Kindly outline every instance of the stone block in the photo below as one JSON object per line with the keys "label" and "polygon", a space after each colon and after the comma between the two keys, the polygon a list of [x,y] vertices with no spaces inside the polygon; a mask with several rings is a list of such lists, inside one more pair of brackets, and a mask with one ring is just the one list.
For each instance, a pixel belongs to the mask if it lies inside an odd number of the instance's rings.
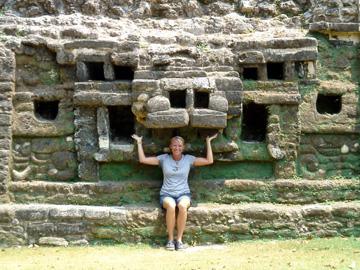
{"label": "stone block", "polygon": [[246,209],[245,210],[242,215],[247,218],[262,220],[273,220],[278,218],[279,216],[279,212],[274,208],[275,209],[270,209],[264,206],[265,207],[259,206],[254,206],[254,207]]}
{"label": "stone block", "polygon": [[85,210],[74,207],[68,206],[59,206],[56,208],[54,208],[50,210],[49,214],[50,218],[59,219],[79,219],[83,217],[84,215],[84,211]]}
{"label": "stone block", "polygon": [[158,80],[142,79],[134,79],[132,83],[132,90],[134,95],[134,99],[141,94],[145,93],[149,93],[151,96],[151,93],[156,93],[160,92],[160,83]]}
{"label": "stone block", "polygon": [[242,64],[253,64],[266,63],[263,53],[259,51],[248,51],[239,54],[239,63]]}
{"label": "stone block", "polygon": [[99,208],[100,209],[92,208],[90,209],[86,209],[85,212],[85,218],[91,220],[101,220],[108,219],[110,216],[110,214],[108,210],[103,209]]}
{"label": "stone block", "polygon": [[222,112],[227,113],[228,109],[228,100],[225,98],[221,96],[217,95],[211,95],[209,101],[209,109],[212,110],[218,111]]}
{"label": "stone block", "polygon": [[11,121],[12,119],[11,115],[5,114],[0,114],[0,126],[9,126],[11,125]]}
{"label": "stone block", "polygon": [[170,109],[170,103],[169,99],[163,96],[156,96],[149,99],[146,105],[146,108],[149,113],[151,113],[159,111],[165,111]]}
{"label": "stone block", "polygon": [[75,105],[84,106],[95,106],[93,107],[106,105],[108,106],[123,105],[130,105],[132,100],[132,98],[131,94],[125,93],[112,93],[86,92],[82,92],[74,95],[74,103]]}
{"label": "stone block", "polygon": [[12,135],[11,128],[10,126],[4,127],[4,126],[0,128],[0,139],[10,139]]}
{"label": "stone block", "polygon": [[212,110],[204,109],[194,109],[190,114],[190,124],[192,127],[207,128],[225,128],[227,124],[227,114],[225,113]]}
{"label": "stone block", "polygon": [[32,140],[32,151],[34,151],[36,153],[52,153],[58,151],[60,151],[62,148],[64,146],[62,141],[55,138],[36,138]]}
{"label": "stone block", "polygon": [[76,65],[76,76],[79,82],[80,81],[87,81],[87,80],[89,76],[87,67],[85,63],[78,61]]}
{"label": "stone block", "polygon": [[134,33],[136,34],[131,34],[127,35],[127,36],[126,40],[119,42],[117,42],[117,47],[118,45],[119,50],[126,51],[130,51],[136,49],[138,49],[140,45],[139,42],[139,37],[138,33]]}
{"label": "stone block", "polygon": [[55,225],[54,223],[50,223],[41,221],[41,223],[30,223],[27,228],[27,231],[30,236],[52,236],[56,230]]}
{"label": "stone block", "polygon": [[64,247],[68,246],[68,242],[63,238],[57,237],[41,237],[39,240],[38,244],[42,246],[59,246]]}
{"label": "stone block", "polygon": [[148,114],[145,123],[144,122],[145,127],[150,128],[175,128],[187,126],[189,122],[189,116],[186,110],[184,109],[169,109],[171,110],[151,113]]}
{"label": "stone block", "polygon": [[104,62],[104,76],[106,80],[114,80],[115,78],[115,76],[113,67],[110,63],[106,62],[105,64]]}
{"label": "stone block", "polygon": [[[2,163],[3,164],[8,161],[5,159],[9,157],[11,153],[10,148],[10,144],[5,144],[7,145],[0,145],[0,157],[2,160],[1,164]],[[3,141],[11,141],[8,139],[4,139],[0,140],[0,142]]]}
{"label": "stone block", "polygon": [[69,235],[78,235],[86,233],[88,230],[88,229],[85,223],[81,223],[78,222],[74,223],[57,223],[56,226],[56,230],[55,230],[58,235],[68,236]]}
{"label": "stone block", "polygon": [[15,212],[14,209],[7,207],[0,207],[0,223],[9,223],[13,220],[15,216]]}
{"label": "stone block", "polygon": [[206,77],[196,77],[198,78],[194,78],[192,82],[192,88],[194,89],[201,90],[205,90],[210,91],[214,89],[216,85],[215,84],[214,80]]}
{"label": "stone block", "polygon": [[[97,181],[99,177],[98,172],[98,162],[97,162],[94,160],[84,160],[80,162],[78,168],[78,175],[82,180],[89,181]],[[92,159],[92,154],[91,157]]]}
{"label": "stone block", "polygon": [[89,244],[89,242],[85,239],[78,239],[80,240],[76,240],[70,241],[70,245],[73,246],[88,246]]}
{"label": "stone block", "polygon": [[228,91],[224,93],[228,102],[229,106],[233,105],[237,105],[242,103],[243,93],[244,92],[238,91]]}
{"label": "stone block", "polygon": [[48,214],[48,210],[44,209],[36,209],[32,210],[26,209],[20,209],[16,211],[16,218],[23,221],[46,220],[45,219],[47,218]]}
{"label": "stone block", "polygon": [[173,61],[169,55],[154,55],[152,58],[153,67],[154,66],[164,66],[169,65],[173,63]]}
{"label": "stone block", "polygon": [[192,79],[182,78],[171,78],[169,79],[161,79],[161,83],[160,84],[162,89],[166,91],[177,90],[181,90],[192,89],[193,84],[192,83]]}
{"label": "stone block", "polygon": [[249,233],[250,229],[250,228],[249,224],[243,223],[245,224],[231,224],[229,230],[232,232],[243,234],[245,234]]}
{"label": "stone block", "polygon": [[228,115],[235,116],[240,116],[242,112],[242,105],[231,105],[230,107],[229,105],[228,114]]}
{"label": "stone block", "polygon": [[65,170],[69,168],[75,168],[77,163],[76,155],[74,152],[68,151],[59,151],[61,152],[56,152],[51,155],[51,161],[57,170]]}
{"label": "stone block", "polygon": [[1,69],[0,77],[0,81],[15,81],[15,68],[16,64],[15,63],[15,59],[14,54],[10,51],[1,47],[0,50],[0,71]]}
{"label": "stone block", "polygon": [[311,205],[309,206],[305,206],[302,210],[302,215],[305,217],[326,217],[330,216],[331,212],[331,207],[329,206],[323,206]]}
{"label": "stone block", "polygon": [[110,124],[109,120],[108,109],[105,107],[101,107],[97,109],[97,129],[99,140],[99,148],[102,149],[109,149],[110,143]]}
{"label": "stone block", "polygon": [[234,77],[221,77],[219,78],[215,78],[215,82],[216,84],[217,90],[227,92],[227,91],[240,92],[243,88],[242,82],[241,82],[240,78]]}
{"label": "stone block", "polygon": [[15,85],[14,83],[6,82],[0,82],[0,93],[8,95],[10,93],[11,95],[12,91],[13,93],[15,89]]}
{"label": "stone block", "polygon": [[64,44],[64,48],[67,49],[81,49],[85,48],[92,49],[114,48],[118,47],[117,46],[117,42],[113,41],[105,40],[76,40]]}
{"label": "stone block", "polygon": [[300,94],[294,93],[289,94],[285,93],[268,92],[258,91],[244,91],[243,96],[244,100],[247,100],[252,101],[258,104],[279,104],[296,105],[300,103],[301,99],[301,98]]}
{"label": "stone block", "polygon": [[72,65],[76,64],[76,58],[74,54],[72,52],[66,51],[60,50],[62,51],[58,51],[56,55],[56,60],[58,64],[63,65]]}
{"label": "stone block", "polygon": [[138,65],[139,59],[139,55],[136,53],[130,53],[126,52],[128,53],[115,53],[111,54],[110,59],[111,57],[111,62],[116,65],[122,66],[137,67]]}

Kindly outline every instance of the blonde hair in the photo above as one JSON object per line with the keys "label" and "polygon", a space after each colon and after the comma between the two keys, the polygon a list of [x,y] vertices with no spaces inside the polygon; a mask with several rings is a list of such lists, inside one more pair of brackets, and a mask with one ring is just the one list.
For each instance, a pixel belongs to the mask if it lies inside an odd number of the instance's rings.
{"label": "blonde hair", "polygon": [[170,146],[173,140],[177,140],[180,141],[184,146],[185,144],[185,140],[180,136],[175,136],[171,138],[170,141]]}

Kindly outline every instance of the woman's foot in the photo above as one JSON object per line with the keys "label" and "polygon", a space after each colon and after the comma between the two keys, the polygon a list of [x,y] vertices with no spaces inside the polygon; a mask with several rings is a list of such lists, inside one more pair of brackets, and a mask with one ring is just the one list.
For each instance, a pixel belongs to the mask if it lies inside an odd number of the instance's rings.
{"label": "woman's foot", "polygon": [[183,241],[176,241],[175,244],[175,249],[177,250],[181,250],[186,249],[186,245],[183,243],[181,242]]}
{"label": "woman's foot", "polygon": [[169,240],[166,245],[165,247],[166,249],[171,251],[175,250],[175,245],[177,244],[173,241],[175,240]]}

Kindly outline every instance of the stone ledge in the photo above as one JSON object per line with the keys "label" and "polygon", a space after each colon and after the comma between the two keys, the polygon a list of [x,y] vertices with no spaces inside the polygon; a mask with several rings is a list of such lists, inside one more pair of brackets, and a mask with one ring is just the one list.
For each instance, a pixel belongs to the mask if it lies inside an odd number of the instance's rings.
{"label": "stone ledge", "polygon": [[[193,195],[194,203],[209,202],[231,204],[249,202],[264,202],[294,204],[304,204],[329,201],[354,200],[360,200],[360,180],[293,180],[289,179],[260,181],[262,180],[246,180],[235,179],[231,180],[223,180],[189,181]],[[157,203],[161,181],[140,181],[106,182],[105,181],[94,183],[81,182],[73,183],[60,183],[37,181],[30,182],[13,182],[9,183],[9,193],[13,202],[22,203],[43,203],[66,204],[97,205],[126,205],[132,203]]]}
{"label": "stone ledge", "polygon": [[[110,207],[88,206],[32,204],[28,205],[10,204],[0,205],[0,246],[7,246],[37,244],[55,245],[60,244],[65,246],[70,242],[97,243],[136,243],[141,242],[162,244],[166,238],[164,214],[159,207],[149,206]],[[259,204],[255,203],[238,205],[200,204],[189,209],[185,240],[189,243],[214,243],[246,239],[267,238],[276,238],[280,237],[289,238],[306,237],[353,236],[358,237],[360,233],[360,202],[300,205]],[[50,238],[57,241],[44,241]]]}
{"label": "stone ledge", "polygon": [[319,22],[315,23],[311,23],[309,29],[311,31],[315,31],[313,32],[320,31],[325,31],[344,32],[352,32],[359,33],[359,28],[360,24],[358,23],[338,23],[322,22]]}

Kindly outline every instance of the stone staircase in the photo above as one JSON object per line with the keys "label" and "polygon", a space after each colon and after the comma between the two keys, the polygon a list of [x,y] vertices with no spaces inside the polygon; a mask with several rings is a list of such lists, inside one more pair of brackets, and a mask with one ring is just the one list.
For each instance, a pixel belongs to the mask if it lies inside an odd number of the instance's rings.
{"label": "stone staircase", "polygon": [[[201,181],[192,183],[194,205],[190,208],[185,236],[185,241],[191,244],[216,243],[247,239],[268,238],[272,239],[305,237],[360,236],[360,182],[355,180],[321,180],[317,181],[299,180],[271,180],[267,181],[239,180],[234,179],[222,181]],[[39,182],[12,182],[9,186],[11,203],[0,205],[0,245],[28,245],[32,244],[49,245],[76,245],[102,243],[153,243],[162,245],[166,238],[164,213],[157,204],[157,200],[160,183],[155,181],[145,181],[81,183],[53,183],[37,181]]]}

